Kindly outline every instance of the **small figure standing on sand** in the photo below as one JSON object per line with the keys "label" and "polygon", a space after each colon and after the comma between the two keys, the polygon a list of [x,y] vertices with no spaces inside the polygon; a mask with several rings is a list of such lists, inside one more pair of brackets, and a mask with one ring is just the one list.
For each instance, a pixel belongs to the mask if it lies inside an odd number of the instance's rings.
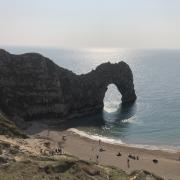
{"label": "small figure standing on sand", "polygon": [[127,165],[129,169],[130,167],[130,161],[128,157],[127,159]]}
{"label": "small figure standing on sand", "polygon": [[97,153],[96,158],[96,162],[98,165],[99,161],[99,155]]}

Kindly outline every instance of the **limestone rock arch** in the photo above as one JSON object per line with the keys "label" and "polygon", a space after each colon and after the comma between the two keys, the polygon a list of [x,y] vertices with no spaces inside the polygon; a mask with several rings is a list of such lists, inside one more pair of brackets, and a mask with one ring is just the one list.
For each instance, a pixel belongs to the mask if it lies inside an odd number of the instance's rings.
{"label": "limestone rock arch", "polygon": [[103,100],[109,84],[115,84],[122,96],[122,103],[132,103],[136,100],[136,96],[134,88],[133,79],[133,75],[131,70],[128,65],[124,62],[120,62],[115,64],[112,64],[108,62],[100,65],[93,71],[85,75],[83,80],[85,85],[89,87],[88,94],[83,97],[88,97],[89,101],[86,102],[88,102],[95,101],[91,103],[94,105],[92,106],[98,106],[101,110],[103,107]]}
{"label": "limestone rock arch", "polygon": [[37,53],[30,53],[19,55],[14,55],[9,53],[4,50],[0,50],[0,109],[14,121],[21,119],[26,120],[54,119],[71,118],[94,113],[103,109],[103,101],[108,85],[112,83],[116,85],[122,96],[122,103],[132,103],[136,100],[136,96],[134,88],[132,71],[125,62],[120,62],[115,64],[107,63],[101,64],[94,70],[86,74],[81,75],[77,75],[70,71],[58,66],[49,59]]}

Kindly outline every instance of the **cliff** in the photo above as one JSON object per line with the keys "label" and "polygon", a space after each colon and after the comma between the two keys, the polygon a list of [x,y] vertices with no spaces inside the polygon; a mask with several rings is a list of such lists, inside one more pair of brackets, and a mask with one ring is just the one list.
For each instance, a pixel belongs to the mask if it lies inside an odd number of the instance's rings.
{"label": "cliff", "polygon": [[114,83],[122,95],[122,103],[133,103],[136,99],[134,88],[132,71],[126,63],[120,62],[116,64],[106,63],[102,64],[92,71],[84,75],[77,75],[70,71],[58,66],[49,59],[39,54],[34,53],[30,53],[19,55],[14,55],[9,53],[4,50],[0,50],[0,110],[13,120],[19,122],[39,119],[70,118],[95,113],[103,108],[103,100],[108,84]]}

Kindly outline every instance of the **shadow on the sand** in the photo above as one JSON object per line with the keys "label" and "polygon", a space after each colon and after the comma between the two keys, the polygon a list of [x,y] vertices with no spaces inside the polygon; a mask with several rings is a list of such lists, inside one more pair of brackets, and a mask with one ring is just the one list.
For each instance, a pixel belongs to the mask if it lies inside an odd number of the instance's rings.
{"label": "shadow on the sand", "polygon": [[121,123],[122,121],[130,118],[134,116],[136,112],[136,103],[132,104],[120,104],[119,108],[114,112],[109,113],[104,110],[98,113],[84,117],[76,118],[64,121],[60,120],[52,120],[36,121],[32,121],[31,123],[25,132],[30,135],[37,134],[43,131],[44,130],[51,130],[62,131],[70,128],[87,127],[93,127],[100,128],[104,126],[108,123],[112,123],[117,124],[121,127],[123,128],[126,126],[128,126],[128,123]]}

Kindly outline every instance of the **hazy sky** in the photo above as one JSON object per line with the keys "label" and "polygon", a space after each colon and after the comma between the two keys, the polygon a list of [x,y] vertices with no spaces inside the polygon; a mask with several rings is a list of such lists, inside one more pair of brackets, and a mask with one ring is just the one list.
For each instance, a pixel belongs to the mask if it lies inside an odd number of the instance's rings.
{"label": "hazy sky", "polygon": [[41,46],[70,47],[110,47],[133,48],[180,48],[180,0],[0,0],[0,45]]}

